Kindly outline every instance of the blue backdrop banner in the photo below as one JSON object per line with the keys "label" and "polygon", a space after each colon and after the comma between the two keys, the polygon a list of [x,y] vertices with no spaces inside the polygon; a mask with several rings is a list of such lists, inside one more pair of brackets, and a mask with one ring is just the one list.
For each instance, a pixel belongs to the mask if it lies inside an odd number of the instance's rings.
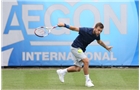
{"label": "blue backdrop banner", "polygon": [[105,27],[101,35],[101,39],[105,44],[109,46],[113,46],[112,52],[109,52],[99,45],[98,45],[96,41],[92,42],[87,48],[86,53],[90,61],[90,66],[103,65],[115,66],[118,65],[139,66],[138,60],[139,56],[139,30],[138,26],[139,12],[139,1],[135,0],[87,0],[78,0],[74,1],[66,0],[58,0],[57,2],[53,0],[17,0],[5,1],[3,0],[2,3],[2,48],[2,66],[58,66],[73,65],[73,57],[70,51],[71,44],[76,37],[78,36],[78,32],[71,31],[63,27],[55,29],[52,32],[48,37],[40,38],[34,35],[34,28],[41,26],[52,26],[57,25],[58,22],[63,22],[73,26],[80,27],[93,27],[98,22],[102,22]]}

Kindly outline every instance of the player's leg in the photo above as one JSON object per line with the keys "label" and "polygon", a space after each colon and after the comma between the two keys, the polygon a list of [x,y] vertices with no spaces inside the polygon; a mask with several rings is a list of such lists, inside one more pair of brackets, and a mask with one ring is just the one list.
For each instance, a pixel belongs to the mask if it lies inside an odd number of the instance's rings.
{"label": "player's leg", "polygon": [[79,48],[71,48],[71,51],[75,59],[74,60],[74,65],[76,66],[72,66],[68,68],[61,70],[57,70],[57,72],[59,76],[60,81],[63,82],[64,82],[64,75],[68,72],[76,72],[80,70],[81,70],[82,66],[82,63],[84,63],[84,69],[83,69],[85,76],[86,80],[86,84],[85,85],[89,87],[94,86],[91,81],[89,77],[88,69],[89,67],[89,61],[86,55],[82,52],[81,53],[81,48],[79,53]]}
{"label": "player's leg", "polygon": [[67,68],[67,72],[79,72],[82,68],[82,61],[78,61],[76,57],[74,55],[74,66],[69,67]]}
{"label": "player's leg", "polygon": [[83,70],[85,75],[88,75],[89,74],[88,70],[89,66],[89,62],[88,58],[84,58],[83,60],[82,58],[82,61],[84,64]]}
{"label": "player's leg", "polygon": [[74,65],[74,66],[69,67],[66,69],[68,73],[69,72],[79,72],[82,68],[78,66]]}
{"label": "player's leg", "polygon": [[69,67],[64,69],[61,69],[57,70],[57,73],[61,82],[64,82],[64,77],[67,72],[79,72],[82,68],[82,61],[79,61],[79,58],[77,58],[77,54],[78,52],[76,48],[72,48],[71,51],[73,55],[74,61],[74,66]]}
{"label": "player's leg", "polygon": [[89,87],[94,86],[92,83],[91,79],[90,79],[88,70],[89,66],[89,60],[85,54],[82,50],[83,49],[77,48],[72,48],[71,51],[74,56],[76,59],[75,65],[80,66],[78,67],[82,67],[83,62],[84,64],[84,65],[83,69],[86,80],[86,81],[85,85]]}
{"label": "player's leg", "polygon": [[89,59],[88,58],[84,58],[83,60],[82,58],[82,63],[83,61],[84,65],[83,69],[86,80],[85,84],[87,87],[91,87],[94,86],[94,85],[91,80],[89,76],[89,70],[88,72],[89,66]]}
{"label": "player's leg", "polygon": [[67,72],[79,72],[82,68],[82,61],[78,62],[80,61],[76,60],[75,56],[74,59],[75,57],[74,62],[74,66],[71,66],[67,68],[63,69],[61,69],[57,70],[57,73],[61,82],[64,82],[64,77]]}
{"label": "player's leg", "polygon": [[80,67],[82,67],[83,62],[84,64],[84,65],[83,69],[86,80],[86,81],[85,85],[89,87],[94,86],[92,83],[91,79],[90,79],[88,70],[89,68],[89,60],[85,54],[82,50],[83,49],[77,48],[72,48],[71,51],[74,56],[76,59],[75,63],[74,64]]}
{"label": "player's leg", "polygon": [[[83,69],[86,80],[86,81],[85,85],[89,87],[94,86],[92,83],[91,79],[90,79],[88,70],[89,68],[89,60],[83,51],[79,48],[72,48],[71,51],[72,53],[76,59],[75,63],[74,64],[80,67],[82,67],[82,64],[84,64],[84,65]],[[80,51],[80,52],[79,53],[79,51]]]}
{"label": "player's leg", "polygon": [[57,73],[61,82],[64,82],[64,77],[67,72],[79,72],[81,69],[81,67],[74,65],[76,66],[72,66],[65,69],[61,69],[57,70]]}

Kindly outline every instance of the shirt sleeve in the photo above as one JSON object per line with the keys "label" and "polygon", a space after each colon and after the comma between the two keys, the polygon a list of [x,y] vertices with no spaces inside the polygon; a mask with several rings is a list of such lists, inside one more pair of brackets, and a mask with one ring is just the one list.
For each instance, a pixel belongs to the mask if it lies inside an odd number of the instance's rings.
{"label": "shirt sleeve", "polygon": [[87,34],[87,28],[83,27],[80,27],[79,30],[79,34],[84,35],[86,32]]}

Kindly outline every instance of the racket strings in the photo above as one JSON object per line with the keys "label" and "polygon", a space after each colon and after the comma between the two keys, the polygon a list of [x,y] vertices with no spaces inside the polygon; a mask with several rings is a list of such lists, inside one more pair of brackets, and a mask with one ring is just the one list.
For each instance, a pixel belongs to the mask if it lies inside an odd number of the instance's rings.
{"label": "racket strings", "polygon": [[56,28],[58,26],[50,27],[42,27],[44,26],[36,28],[34,32],[36,36],[40,37],[44,37],[49,35],[50,34],[52,29]]}
{"label": "racket strings", "polygon": [[43,36],[41,37],[46,36],[49,34],[49,30],[45,28],[38,28],[39,29],[36,29],[35,33],[39,36]]}

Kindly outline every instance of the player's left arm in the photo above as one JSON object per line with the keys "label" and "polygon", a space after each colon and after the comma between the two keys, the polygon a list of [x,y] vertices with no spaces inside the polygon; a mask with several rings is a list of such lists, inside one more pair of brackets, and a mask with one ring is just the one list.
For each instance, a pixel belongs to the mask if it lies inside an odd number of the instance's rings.
{"label": "player's left arm", "polygon": [[113,46],[106,46],[103,41],[99,40],[97,40],[98,45],[99,44],[106,49],[106,50],[111,51],[112,47]]}

